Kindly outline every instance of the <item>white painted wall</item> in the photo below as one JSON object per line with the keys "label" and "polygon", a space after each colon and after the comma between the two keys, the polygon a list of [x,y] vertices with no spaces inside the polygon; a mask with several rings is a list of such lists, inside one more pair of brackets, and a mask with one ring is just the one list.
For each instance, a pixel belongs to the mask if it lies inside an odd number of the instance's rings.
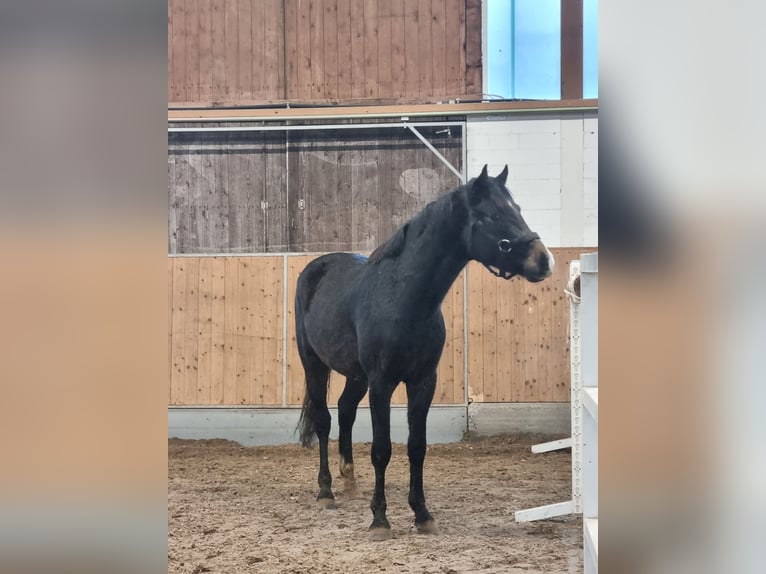
{"label": "white painted wall", "polygon": [[537,232],[549,247],[565,247],[598,246],[598,121],[596,112],[567,112],[562,114],[504,116],[500,117],[469,117],[467,124],[467,165],[469,178],[477,176],[485,163],[489,165],[490,175],[497,175],[507,163],[509,168],[509,187],[531,229]]}

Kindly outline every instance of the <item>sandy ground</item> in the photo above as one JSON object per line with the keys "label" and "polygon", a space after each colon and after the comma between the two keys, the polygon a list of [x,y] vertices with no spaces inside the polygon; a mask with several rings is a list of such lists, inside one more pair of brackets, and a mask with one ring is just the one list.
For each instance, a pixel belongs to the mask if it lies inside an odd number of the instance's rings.
{"label": "sandy ground", "polygon": [[[516,510],[570,499],[570,453],[566,451],[532,455],[528,447],[541,439],[503,436],[477,441],[430,446],[426,457],[425,486],[428,505],[441,532],[437,535],[421,535],[414,533],[413,516],[407,504],[408,466],[405,447],[395,444],[387,475],[388,516],[394,539],[375,543],[367,541],[367,528],[371,520],[368,499],[343,500],[337,465],[337,443],[331,443],[331,464],[339,509],[326,511],[315,506],[318,449],[305,450],[296,445],[245,448],[228,441],[169,440],[168,546],[169,572],[174,573],[363,573],[485,573],[580,572],[582,567],[582,523],[578,517],[570,516],[530,523],[515,523],[512,514]],[[368,443],[355,445],[356,473],[360,488],[369,496],[374,480]]]}

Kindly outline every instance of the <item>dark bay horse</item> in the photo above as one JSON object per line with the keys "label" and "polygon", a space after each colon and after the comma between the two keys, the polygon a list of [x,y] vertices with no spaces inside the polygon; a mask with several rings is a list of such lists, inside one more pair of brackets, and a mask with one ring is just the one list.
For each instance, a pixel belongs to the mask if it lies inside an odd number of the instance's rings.
{"label": "dark bay horse", "polygon": [[373,429],[372,460],[375,471],[375,486],[371,504],[373,519],[369,533],[371,541],[391,538],[390,526],[386,516],[385,471],[391,455],[390,410],[391,395],[399,382],[405,382],[408,400],[410,482],[409,499],[418,532],[436,532],[433,518],[426,507],[422,476],[426,447],[426,418],[435,391],[437,366],[445,343],[445,327],[440,306],[451,285],[470,260],[478,260],[496,275],[508,279],[518,274],[535,283],[551,275],[554,262],[551,253],[526,223],[506,186],[508,166],[496,177],[489,177],[486,165],[479,176],[429,204],[368,257],[341,253],[326,254],[309,263],[298,278],[295,306],[297,343],[306,378],[306,392],[299,427],[302,444],[310,445],[316,432],[320,443],[319,502],[324,507],[335,507],[328,461],[328,438],[332,419],[327,406],[328,381],[331,368],[346,377],[345,388],[338,402],[340,469],[347,495],[356,492],[352,452],[352,429],[358,405],[368,390]]}

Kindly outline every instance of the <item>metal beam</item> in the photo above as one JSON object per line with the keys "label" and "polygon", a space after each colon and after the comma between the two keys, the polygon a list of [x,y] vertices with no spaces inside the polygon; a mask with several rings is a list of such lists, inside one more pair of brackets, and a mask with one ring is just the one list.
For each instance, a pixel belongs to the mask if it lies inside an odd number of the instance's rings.
{"label": "metal beam", "polygon": [[343,124],[297,125],[239,126],[191,127],[168,127],[168,133],[228,132],[291,131],[333,130],[356,129],[400,128],[407,127],[412,125],[420,127],[463,126],[465,122],[457,121],[440,121],[438,122],[416,122],[411,124],[405,122],[383,123]]}
{"label": "metal beam", "polygon": [[[405,123],[404,125],[419,139],[431,150],[434,155],[441,160],[443,164],[447,167],[459,178],[462,183],[466,183],[466,178],[464,174],[459,171],[421,134],[413,124]],[[464,133],[462,137],[466,137]]]}

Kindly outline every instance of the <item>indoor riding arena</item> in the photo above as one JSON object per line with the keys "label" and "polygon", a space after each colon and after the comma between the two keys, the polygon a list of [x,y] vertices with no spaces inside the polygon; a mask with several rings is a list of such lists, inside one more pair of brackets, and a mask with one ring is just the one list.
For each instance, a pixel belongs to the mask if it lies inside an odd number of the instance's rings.
{"label": "indoor riding arena", "polygon": [[[168,501],[168,570],[174,573],[352,573],[597,572],[597,422],[596,315],[598,228],[598,107],[594,45],[597,1],[403,0],[169,0],[168,11]],[[415,242],[393,250],[397,236],[414,242],[445,227],[429,223],[430,205],[451,192],[449,214],[466,224],[459,241],[436,241],[436,251],[472,260],[449,277],[440,303],[445,335],[427,425],[422,481],[411,472],[413,416],[408,417],[409,380],[394,389],[389,419],[381,414],[370,361],[360,354],[357,362],[372,390],[361,399],[353,428],[353,465],[344,453],[338,406],[348,379],[361,376],[332,370],[326,394],[331,420],[328,451],[333,504],[320,504],[322,435],[312,448],[302,448],[298,429],[307,392],[302,308],[295,310],[301,272],[319,256],[339,252],[368,256],[384,244],[378,275],[405,290],[414,273],[391,273],[402,248],[422,271],[442,261]],[[485,212],[492,193],[504,198],[500,211],[529,227],[523,242],[498,214]],[[472,247],[483,230],[507,227],[486,257]],[[413,514],[420,482],[433,520],[427,534]],[[503,262],[539,250],[540,277]],[[404,344],[377,338],[372,355],[398,357]],[[387,540],[373,540],[369,527],[383,512],[390,523]],[[368,291],[367,307],[406,305],[406,301]],[[383,427],[390,431],[390,463],[380,463]],[[323,322],[324,333],[342,332],[347,321]],[[398,331],[402,342],[418,328],[413,319]],[[377,264],[357,257],[360,273]],[[337,286],[337,301],[347,300],[346,285]],[[384,319],[363,328],[383,330]],[[385,488],[375,468],[385,468]]]}

